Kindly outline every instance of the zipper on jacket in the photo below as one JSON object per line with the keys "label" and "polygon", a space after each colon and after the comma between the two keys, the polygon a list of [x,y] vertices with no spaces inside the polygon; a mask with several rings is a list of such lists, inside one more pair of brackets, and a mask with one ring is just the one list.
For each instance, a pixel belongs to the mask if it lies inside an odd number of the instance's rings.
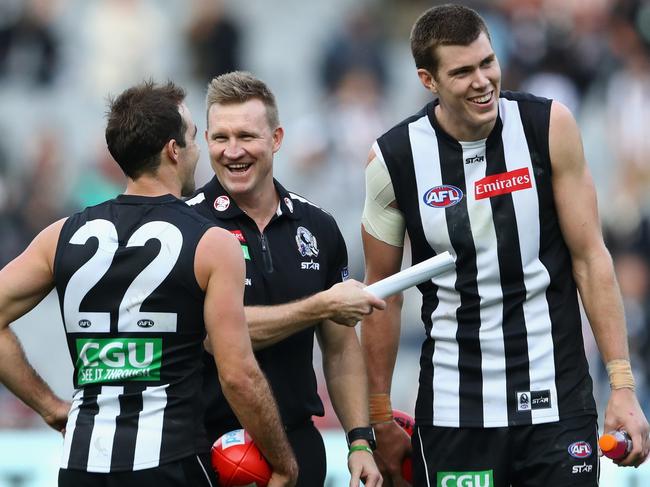
{"label": "zipper on jacket", "polygon": [[265,270],[269,273],[273,272],[273,266],[272,259],[270,251],[266,237],[264,233],[260,233],[261,251]]}

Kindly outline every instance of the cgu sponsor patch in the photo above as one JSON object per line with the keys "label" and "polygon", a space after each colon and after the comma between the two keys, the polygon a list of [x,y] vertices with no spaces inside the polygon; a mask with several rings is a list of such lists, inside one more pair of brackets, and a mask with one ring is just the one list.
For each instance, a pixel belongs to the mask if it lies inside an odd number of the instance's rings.
{"label": "cgu sponsor patch", "polygon": [[430,189],[423,195],[423,200],[426,205],[436,208],[444,208],[453,206],[459,203],[463,197],[463,192],[455,186],[451,185],[440,185],[442,186],[437,186]]}
{"label": "cgu sponsor patch", "polygon": [[478,200],[492,197],[530,188],[532,187],[532,182],[529,171],[529,168],[525,167],[511,171],[485,177],[475,182],[475,199]]}
{"label": "cgu sponsor patch", "polygon": [[89,384],[119,381],[155,381],[160,380],[160,373],[162,353],[162,338],[120,338],[102,339],[76,339],[77,360],[76,364],[77,372],[77,381],[80,386]]}
{"label": "cgu sponsor patch", "polygon": [[437,487],[494,487],[493,470],[489,470],[485,471],[450,472],[437,472]]}

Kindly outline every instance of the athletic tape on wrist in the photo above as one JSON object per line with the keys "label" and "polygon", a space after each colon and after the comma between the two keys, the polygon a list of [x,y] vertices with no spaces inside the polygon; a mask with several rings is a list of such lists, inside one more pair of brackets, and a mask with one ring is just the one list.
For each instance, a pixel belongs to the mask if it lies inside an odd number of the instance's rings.
{"label": "athletic tape on wrist", "polygon": [[392,408],[389,394],[383,393],[377,394],[369,394],[369,410],[370,422],[371,424],[386,423],[391,422],[393,418],[392,415]]}
{"label": "athletic tape on wrist", "polygon": [[606,364],[611,389],[614,390],[624,388],[628,388],[635,391],[635,381],[632,372],[629,360],[621,359],[615,359],[617,360],[612,360]]}

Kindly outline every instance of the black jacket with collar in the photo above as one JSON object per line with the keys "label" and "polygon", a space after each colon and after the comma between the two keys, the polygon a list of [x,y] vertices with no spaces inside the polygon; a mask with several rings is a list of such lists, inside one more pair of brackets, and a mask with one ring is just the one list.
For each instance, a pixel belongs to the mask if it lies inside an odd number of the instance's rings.
{"label": "black jacket with collar", "polygon": [[[304,198],[288,191],[274,180],[275,187],[280,199],[278,211],[261,233],[255,222],[238,206],[215,177],[198,191],[186,203],[219,226],[230,231],[239,239],[246,262],[245,305],[277,305],[301,299],[326,289],[347,278],[347,253],[344,240],[332,216]],[[266,375],[273,390],[285,426],[290,429],[310,419],[312,415],[320,416],[324,414],[323,405],[317,393],[317,383],[312,363],[313,355],[314,327],[310,327],[256,353],[260,366]],[[204,374],[203,393],[206,409],[206,426],[210,440],[214,441],[222,434],[240,426],[222,393],[212,355],[204,353]]]}

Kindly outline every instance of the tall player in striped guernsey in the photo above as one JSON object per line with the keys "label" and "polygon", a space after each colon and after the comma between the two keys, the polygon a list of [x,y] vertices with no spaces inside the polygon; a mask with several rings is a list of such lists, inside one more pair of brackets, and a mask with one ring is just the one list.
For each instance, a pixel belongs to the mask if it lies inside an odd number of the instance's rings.
{"label": "tall player in striped guernsey", "polygon": [[240,420],[275,469],[269,486],[294,486],[298,468],[281,424],[275,401],[253,355],[243,308],[244,262],[237,239],[192,211],[178,198],[194,191],[194,171],[200,153],[196,141],[197,129],[184,102],[185,92],[170,82],[163,86],[147,82],[128,89],[110,103],[106,135],[109,150],[129,179],[125,194],[84,210],[43,229],[23,254],[0,271],[0,380],[59,429],[66,408],[37,377],[7,326],[39,303],[55,287],[58,293],[70,353],[74,366],[75,393],[67,421],[58,485],[68,487],[217,486],[217,479],[210,465],[200,394],[202,345],[207,330],[224,392]]}
{"label": "tall player in striped guernsey", "polygon": [[413,264],[446,250],[455,257],[456,270],[419,286],[423,296],[422,317],[427,334],[422,349],[415,432],[412,443],[391,419],[390,388],[399,337],[401,297],[387,299],[388,307],[365,318],[361,329],[369,376],[371,417],[388,486],[407,486],[399,476],[401,459],[413,449],[414,486],[596,486],[598,472],[596,410],[583,346],[578,299],[580,295],[613,387],[603,422],[605,431],[624,427],[633,437],[634,449],[619,465],[636,467],[649,456],[648,423],[638,404],[629,365],[625,322],[610,255],[604,245],[599,224],[594,187],[584,157],[579,131],[573,116],[561,103],[526,94],[500,91],[500,70],[484,20],[470,8],[447,4],[427,10],[415,23],[410,40],[420,81],[437,99],[381,136],[373,146],[367,168],[367,196],[362,224],[368,284],[400,270],[405,230],[410,237]]}

